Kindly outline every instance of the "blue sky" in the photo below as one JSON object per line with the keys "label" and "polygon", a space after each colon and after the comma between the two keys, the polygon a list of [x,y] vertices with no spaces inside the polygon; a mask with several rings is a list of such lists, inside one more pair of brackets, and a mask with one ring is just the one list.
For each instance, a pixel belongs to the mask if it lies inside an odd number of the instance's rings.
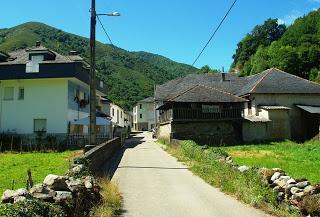
{"label": "blue sky", "polygon": [[[102,21],[107,29],[115,45],[130,51],[147,51],[168,57],[176,61],[191,64],[231,4],[234,0],[97,0],[97,12],[106,12],[117,11],[121,12],[122,17],[102,17]],[[224,66],[227,70],[232,62],[232,56],[236,48],[237,43],[256,25],[261,23],[268,18],[278,18],[286,24],[290,24],[298,17],[320,7],[320,0],[239,0],[222,27],[197,63],[197,67],[208,65],[213,68],[220,69]],[[66,31],[87,37],[89,36],[89,16],[90,0],[57,0],[53,1],[33,0],[24,1],[20,0],[12,0],[1,3],[0,22],[0,28],[11,27],[29,21],[39,21]],[[99,25],[97,25],[97,39],[104,43],[108,42]]]}

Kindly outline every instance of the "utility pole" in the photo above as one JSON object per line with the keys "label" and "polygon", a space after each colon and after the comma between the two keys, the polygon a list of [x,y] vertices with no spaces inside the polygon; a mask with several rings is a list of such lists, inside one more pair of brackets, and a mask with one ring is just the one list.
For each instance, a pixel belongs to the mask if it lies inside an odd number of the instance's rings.
{"label": "utility pole", "polygon": [[95,70],[96,66],[95,60],[96,32],[96,4],[95,0],[92,0],[91,7],[91,17],[90,38],[90,114],[89,141],[89,145],[91,146],[95,146],[96,144],[96,84],[95,80],[96,72]]}

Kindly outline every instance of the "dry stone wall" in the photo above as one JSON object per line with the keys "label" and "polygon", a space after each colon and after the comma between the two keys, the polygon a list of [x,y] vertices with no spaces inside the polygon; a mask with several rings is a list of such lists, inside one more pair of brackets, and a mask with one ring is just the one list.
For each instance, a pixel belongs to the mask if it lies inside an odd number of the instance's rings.
{"label": "dry stone wall", "polygon": [[233,166],[236,169],[243,173],[250,170],[254,170],[261,175],[264,185],[272,189],[277,194],[277,198],[280,204],[282,202],[288,203],[291,206],[298,210],[302,214],[306,216],[320,216],[320,184],[312,185],[307,179],[303,178],[293,178],[289,176],[286,172],[279,168],[272,168],[274,169],[251,167],[244,165],[240,166],[233,162],[232,158],[229,156],[227,156],[221,160]]}

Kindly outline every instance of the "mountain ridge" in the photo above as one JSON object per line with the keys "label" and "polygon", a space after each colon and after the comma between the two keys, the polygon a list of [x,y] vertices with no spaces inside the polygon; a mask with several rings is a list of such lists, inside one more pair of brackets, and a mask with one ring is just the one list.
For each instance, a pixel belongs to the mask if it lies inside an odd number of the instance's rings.
{"label": "mountain ridge", "polygon": [[[143,51],[128,51],[124,49],[97,41],[96,48],[96,63],[98,72],[97,77],[101,78],[108,85],[107,97],[127,110],[131,110],[135,103],[144,98],[153,95],[154,84],[161,84],[169,80],[192,73],[196,73],[198,69],[183,63],[179,63],[158,54],[154,54]],[[89,61],[89,39],[85,37],[63,31],[40,22],[28,22],[9,28],[0,29],[0,51],[8,52],[33,46],[36,41],[40,41],[44,46],[57,52],[66,55],[72,50],[76,50],[85,60]]]}

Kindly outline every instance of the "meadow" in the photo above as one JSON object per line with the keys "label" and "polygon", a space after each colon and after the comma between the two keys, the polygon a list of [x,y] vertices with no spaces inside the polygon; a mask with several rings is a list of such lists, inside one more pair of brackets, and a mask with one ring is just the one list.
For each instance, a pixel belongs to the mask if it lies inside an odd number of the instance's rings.
{"label": "meadow", "polygon": [[233,157],[233,159],[237,164],[242,165],[263,167],[272,168],[280,168],[287,172],[290,177],[297,178],[307,178],[311,183],[315,184],[320,183],[320,175],[319,171],[320,165],[320,141],[314,141],[308,141],[302,144],[300,144],[290,141],[266,143],[267,144],[243,145],[236,146],[230,147],[219,147]]}
{"label": "meadow", "polygon": [[64,175],[69,166],[72,161],[79,153],[74,151],[66,151],[64,152],[57,152],[39,153],[35,152],[31,153],[0,153],[0,197],[6,189],[11,189],[26,188],[27,173],[27,169],[31,169],[32,177],[34,184],[41,183],[48,174]]}

